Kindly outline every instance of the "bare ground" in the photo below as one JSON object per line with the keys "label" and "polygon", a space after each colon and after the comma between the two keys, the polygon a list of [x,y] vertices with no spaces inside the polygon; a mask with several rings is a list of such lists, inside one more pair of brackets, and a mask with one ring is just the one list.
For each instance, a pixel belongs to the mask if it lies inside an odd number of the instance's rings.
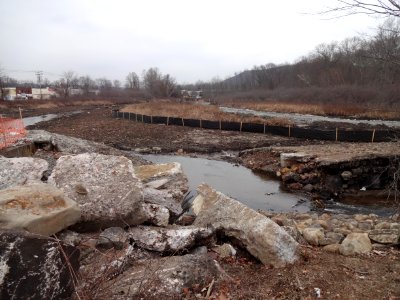
{"label": "bare ground", "polygon": [[[300,262],[282,269],[270,269],[245,255],[234,259],[219,260],[228,277],[214,286],[212,296],[218,299],[316,299],[315,288],[321,289],[321,299],[400,299],[400,256],[398,248],[388,247],[364,256],[346,257],[337,254],[324,252],[320,248],[314,247],[302,246],[302,258]],[[59,113],[83,109],[83,113],[72,116],[61,117],[52,121],[35,125],[31,128],[40,129],[99,142],[118,147],[132,148],[141,147],[160,147],[166,152],[181,150],[206,153],[225,150],[241,150],[269,146],[293,146],[322,143],[256,134],[213,131],[181,127],[144,124],[111,118],[111,106],[99,105],[101,106],[57,107],[44,108],[30,111],[30,116],[46,113]],[[185,291],[181,298],[196,299],[196,286]],[[12,111],[5,108],[2,113]]]}

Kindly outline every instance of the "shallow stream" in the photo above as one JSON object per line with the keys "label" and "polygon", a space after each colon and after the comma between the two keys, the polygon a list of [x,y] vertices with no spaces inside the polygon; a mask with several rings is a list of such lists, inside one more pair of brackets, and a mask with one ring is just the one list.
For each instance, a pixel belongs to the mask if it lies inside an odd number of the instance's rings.
{"label": "shallow stream", "polygon": [[[207,183],[215,189],[237,200],[254,209],[268,210],[278,212],[288,212],[292,211],[303,212],[311,211],[311,201],[304,196],[286,192],[282,189],[279,181],[264,174],[256,173],[242,166],[237,166],[227,162],[207,159],[172,155],[143,155],[142,157],[152,162],[157,163],[180,162],[184,172],[188,178],[189,188],[194,196],[198,184]],[[338,202],[332,200],[326,202],[326,206],[325,211],[333,213],[354,214],[358,213],[363,214],[368,214],[372,213],[383,216],[389,215],[393,212],[392,208],[386,206],[381,202],[374,205],[374,201],[368,201],[368,203],[356,204],[351,201]]]}

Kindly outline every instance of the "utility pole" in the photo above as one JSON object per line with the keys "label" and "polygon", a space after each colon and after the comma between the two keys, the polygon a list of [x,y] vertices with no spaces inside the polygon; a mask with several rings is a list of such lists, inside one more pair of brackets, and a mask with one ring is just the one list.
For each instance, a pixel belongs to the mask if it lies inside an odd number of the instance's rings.
{"label": "utility pole", "polygon": [[41,81],[43,73],[43,71],[38,71],[36,72],[37,80],[39,85],[40,93],[40,100],[42,100],[42,96],[41,85]]}

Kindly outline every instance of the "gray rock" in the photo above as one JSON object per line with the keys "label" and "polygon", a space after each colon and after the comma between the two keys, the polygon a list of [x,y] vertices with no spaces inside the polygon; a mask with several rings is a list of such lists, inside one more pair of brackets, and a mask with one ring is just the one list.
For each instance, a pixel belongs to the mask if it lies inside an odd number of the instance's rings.
{"label": "gray rock", "polygon": [[155,189],[159,189],[161,188],[169,182],[170,180],[166,178],[162,178],[164,179],[159,179],[147,182],[145,185],[145,187],[149,187]]}
{"label": "gray rock", "polygon": [[201,247],[197,247],[193,249],[189,252],[189,254],[198,255],[203,255],[208,253],[208,248],[205,246],[199,246]]}
{"label": "gray rock", "polygon": [[32,181],[40,181],[42,177],[44,172],[48,169],[48,164],[45,160],[37,158],[26,157],[12,158],[7,158],[0,156],[0,190],[15,186],[19,186],[28,183]]}
{"label": "gray rock", "polygon": [[154,225],[162,227],[166,227],[168,225],[170,217],[170,213],[168,209],[163,206],[155,204],[147,203],[143,203],[142,206],[142,213],[144,214],[145,218],[145,222]]}
{"label": "gray rock", "polygon": [[346,238],[345,238],[340,246],[339,250],[342,255],[348,256],[352,255],[368,253],[372,250],[372,245],[367,233],[351,233],[349,234],[348,234]]}
{"label": "gray rock", "polygon": [[340,233],[331,232],[327,232],[325,235],[325,237],[319,241],[319,245],[323,246],[328,245],[334,244],[338,244],[344,239],[344,235]]}
{"label": "gray rock", "polygon": [[183,172],[182,168],[180,163],[174,162],[172,163],[159,164],[149,165],[144,165],[135,167],[135,174],[142,182],[146,184],[156,180],[167,180],[163,185],[163,189],[168,190],[168,191],[176,201],[180,203],[183,197],[184,193],[186,193],[188,189],[188,183],[187,178]]}
{"label": "gray rock", "polygon": [[49,236],[58,232],[64,229],[80,220],[81,215],[79,207],[76,202],[67,197],[62,191],[51,185],[39,182],[33,184],[29,184],[22,186],[17,186],[0,191],[0,228],[7,229],[19,229],[26,230],[30,232]]}
{"label": "gray rock", "polygon": [[299,231],[296,226],[282,226],[283,229],[296,241],[300,243],[302,240],[302,236],[300,232]]}
{"label": "gray rock", "polygon": [[111,227],[104,230],[104,231],[100,233],[96,246],[99,247],[107,249],[114,248],[118,250],[120,250],[124,248],[124,246],[127,242],[128,238],[128,234],[123,228],[117,227]]}
{"label": "gray rock", "polygon": [[113,290],[111,299],[170,299],[181,299],[184,287],[190,288],[195,284],[202,286],[209,285],[213,279],[217,280],[221,276],[220,267],[217,262],[205,255],[186,255],[184,256],[173,256],[155,260],[144,260],[139,262],[133,267],[127,270],[120,276],[116,279],[111,288]]}
{"label": "gray rock", "polygon": [[388,222],[379,222],[381,223],[376,224],[374,228],[375,229],[390,229],[391,224]]}
{"label": "gray rock", "polygon": [[287,232],[270,219],[259,213],[247,207],[241,203],[228,197],[223,194],[212,189],[209,185],[203,184],[198,187],[199,194],[193,202],[192,208],[197,217],[193,225],[205,227],[209,225],[213,226],[217,230],[221,230],[226,236],[235,238],[240,241],[249,252],[263,263],[269,265],[276,267],[282,267],[289,263],[295,262],[298,258],[297,254],[298,244]]}
{"label": "gray rock", "polygon": [[223,244],[213,248],[212,250],[217,253],[218,253],[221,258],[232,257],[230,256],[235,256],[237,252],[234,247],[230,244],[226,243]]}
{"label": "gray rock", "polygon": [[147,187],[149,188],[144,188],[143,193],[144,201],[145,203],[154,204],[164,207],[168,209],[171,216],[177,216],[181,214],[182,212],[180,201],[175,200],[172,195],[168,190],[159,190],[151,188]]}
{"label": "gray rock", "polygon": [[79,245],[82,241],[83,240],[82,236],[78,233],[70,230],[65,230],[58,234],[57,237],[58,238],[66,244],[70,245],[75,246]]}
{"label": "gray rock", "polygon": [[341,174],[342,179],[346,181],[350,180],[352,178],[353,174],[349,171],[343,171]]}
{"label": "gray rock", "polygon": [[191,226],[181,227],[177,226],[172,228],[164,228],[145,226],[138,226],[129,229],[129,237],[140,247],[148,250],[162,252],[174,252],[186,249],[189,249],[196,245],[198,245],[210,238],[214,234],[214,230],[211,228],[203,228]]}
{"label": "gray rock", "polygon": [[370,231],[368,235],[371,240],[378,243],[385,244],[399,244],[400,242],[400,230],[398,229],[375,229]]}
{"label": "gray rock", "polygon": [[[74,289],[74,285],[72,272],[78,272],[79,268],[79,250],[73,246],[67,245],[53,239],[31,234],[26,232],[8,231],[0,231],[0,255],[1,259],[0,270],[0,299],[70,299]],[[68,257],[68,267],[66,267],[67,263],[64,257]],[[61,247],[64,252],[60,251]]]}
{"label": "gray rock", "polygon": [[94,153],[87,153],[74,156],[70,155],[59,157],[57,164],[49,178],[48,182],[63,190],[69,197],[77,202],[81,209],[82,215],[80,223],[73,227],[77,230],[91,230],[116,226],[136,225],[142,223],[146,217],[142,214],[141,206],[143,202],[142,184],[138,178],[134,174],[132,162],[127,158],[120,156],[111,156]]}
{"label": "gray rock", "polygon": [[317,246],[319,245],[321,240],[324,239],[324,230],[321,228],[314,228],[310,227],[304,229],[302,235],[303,233],[303,236],[308,243],[312,245]]}

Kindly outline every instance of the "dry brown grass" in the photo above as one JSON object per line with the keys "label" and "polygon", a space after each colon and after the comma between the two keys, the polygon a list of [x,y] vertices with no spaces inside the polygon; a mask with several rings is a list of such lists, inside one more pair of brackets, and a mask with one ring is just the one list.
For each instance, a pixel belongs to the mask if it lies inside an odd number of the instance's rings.
{"label": "dry brown grass", "polygon": [[237,101],[228,101],[223,104],[228,106],[251,109],[261,111],[268,111],[288,113],[310,114],[326,116],[356,117],[379,119],[400,119],[400,111],[389,111],[374,109],[369,109],[365,107],[361,107],[352,105],[347,105],[315,104],[294,103],[284,102],[268,102],[246,101],[239,102]]}
{"label": "dry brown grass", "polygon": [[288,125],[292,123],[289,120],[281,118],[264,119],[260,117],[246,116],[242,116],[231,113],[226,113],[220,110],[218,106],[214,105],[207,105],[196,103],[181,103],[164,100],[159,100],[155,102],[141,103],[128,105],[121,110],[123,112],[129,112],[151,116],[165,116],[191,119],[212,120],[216,121],[218,120],[230,122],[240,122],[257,123],[273,125]]}

